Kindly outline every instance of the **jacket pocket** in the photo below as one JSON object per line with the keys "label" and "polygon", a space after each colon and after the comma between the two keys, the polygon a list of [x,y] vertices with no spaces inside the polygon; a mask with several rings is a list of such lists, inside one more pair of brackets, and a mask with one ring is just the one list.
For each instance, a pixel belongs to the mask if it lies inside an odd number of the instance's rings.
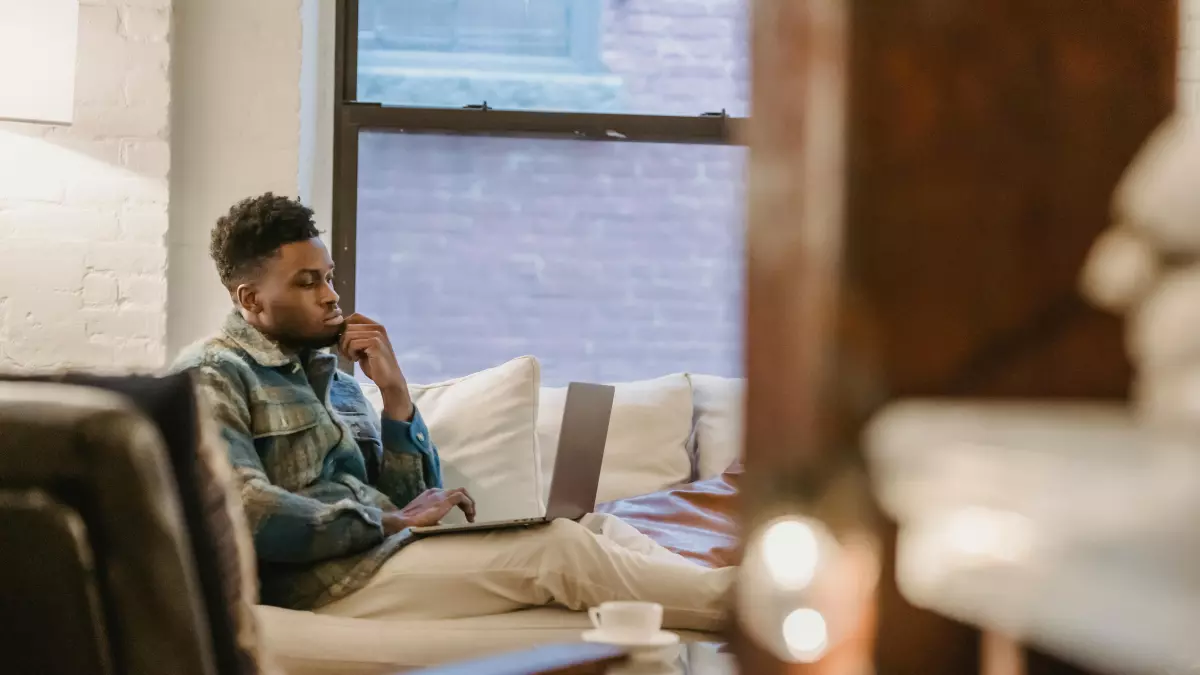
{"label": "jacket pocket", "polygon": [[318,425],[320,411],[316,403],[301,401],[256,401],[251,403],[252,432],[255,439],[276,436],[285,436],[312,429]]}

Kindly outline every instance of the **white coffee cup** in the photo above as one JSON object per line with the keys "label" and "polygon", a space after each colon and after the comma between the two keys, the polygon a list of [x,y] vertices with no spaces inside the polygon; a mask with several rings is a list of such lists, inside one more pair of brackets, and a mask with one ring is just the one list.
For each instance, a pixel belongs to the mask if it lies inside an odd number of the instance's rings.
{"label": "white coffee cup", "polygon": [[661,630],[663,615],[663,605],[650,602],[619,601],[617,602],[606,602],[597,607],[589,608],[588,614],[595,629],[615,638],[637,639],[655,635]]}

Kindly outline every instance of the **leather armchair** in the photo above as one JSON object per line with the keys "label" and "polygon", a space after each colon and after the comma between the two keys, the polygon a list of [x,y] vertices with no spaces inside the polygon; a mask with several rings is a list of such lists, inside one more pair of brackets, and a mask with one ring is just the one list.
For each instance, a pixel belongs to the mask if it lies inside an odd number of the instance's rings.
{"label": "leather armchair", "polygon": [[169,462],[156,427],[119,395],[93,388],[51,382],[0,382],[0,560],[0,651],[4,672],[72,675],[97,673],[207,675],[215,674],[210,629],[205,621],[194,562]]}

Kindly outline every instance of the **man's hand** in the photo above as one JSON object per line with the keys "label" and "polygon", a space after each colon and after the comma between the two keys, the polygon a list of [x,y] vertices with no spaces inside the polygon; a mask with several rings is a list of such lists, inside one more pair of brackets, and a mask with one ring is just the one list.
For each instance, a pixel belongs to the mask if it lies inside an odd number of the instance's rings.
{"label": "man's hand", "polygon": [[399,366],[385,328],[380,324],[356,312],[345,320],[345,330],[339,342],[339,349],[345,356],[359,365],[363,371],[380,389],[384,405],[383,413],[387,418],[399,421],[410,421],[414,414],[414,408],[405,378]]}
{"label": "man's hand", "polygon": [[474,522],[476,513],[474,501],[463,487],[449,490],[437,489],[427,490],[400,510],[384,513],[383,520],[385,533],[389,536],[405,528],[437,525],[455,507],[460,508],[464,513],[468,522]]}

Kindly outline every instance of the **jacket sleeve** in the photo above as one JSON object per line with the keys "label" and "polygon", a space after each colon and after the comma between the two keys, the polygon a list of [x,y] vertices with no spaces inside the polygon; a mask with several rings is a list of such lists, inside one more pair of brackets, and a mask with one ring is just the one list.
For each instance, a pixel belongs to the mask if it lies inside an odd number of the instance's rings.
{"label": "jacket sleeve", "polygon": [[330,504],[308,495],[322,489],[319,483],[297,493],[290,492],[272,484],[268,478],[254,444],[245,389],[237,375],[219,364],[204,363],[193,369],[199,395],[206,400],[220,428],[233,467],[241,482],[241,496],[254,541],[256,552],[261,561],[281,563],[310,563],[349,555],[369,549],[383,541],[382,509],[346,499]]}
{"label": "jacket sleeve", "polygon": [[381,431],[383,448],[381,467],[376,487],[397,505],[403,507],[427,489],[443,487],[439,455],[420,412],[416,410],[411,421],[407,422],[390,419],[385,416],[381,419]]}

